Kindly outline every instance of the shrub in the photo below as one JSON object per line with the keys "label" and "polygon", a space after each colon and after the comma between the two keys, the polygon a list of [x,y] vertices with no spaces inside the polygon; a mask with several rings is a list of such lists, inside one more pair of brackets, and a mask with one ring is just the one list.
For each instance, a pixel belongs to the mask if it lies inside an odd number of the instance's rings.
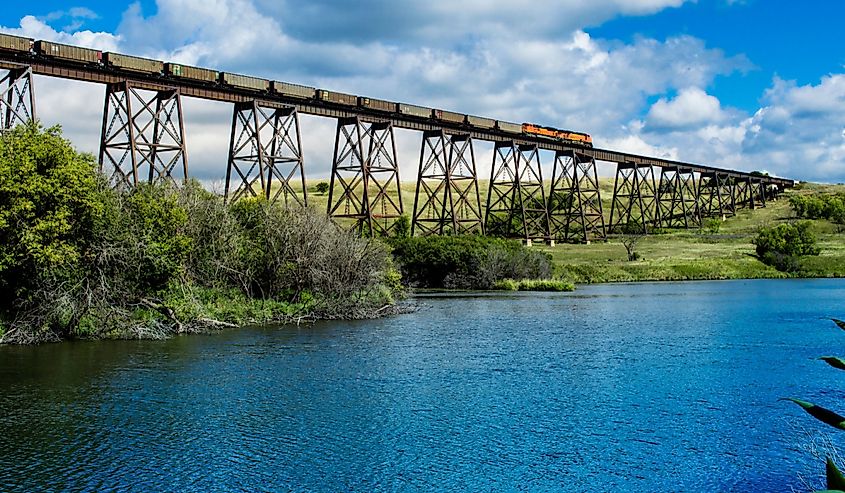
{"label": "shrub", "polygon": [[321,182],[316,185],[315,189],[317,193],[322,194],[326,194],[329,190],[329,184],[325,182]]}
{"label": "shrub", "polygon": [[517,241],[477,236],[427,236],[408,238],[393,238],[388,241],[393,248],[393,255],[401,269],[404,281],[413,287],[463,289],[490,289],[498,281],[503,279],[548,278],[552,272],[551,257],[547,254],[526,248]]}
{"label": "shrub", "polygon": [[518,281],[511,279],[505,279],[494,282],[493,290],[516,291],[551,291],[555,292],[572,291],[576,288],[572,282],[557,279],[523,279]]}
{"label": "shrub", "polygon": [[816,245],[816,239],[811,230],[811,223],[807,221],[781,224],[771,228],[763,228],[752,241],[756,248],[757,255],[763,262],[773,266],[779,270],[792,272],[798,270],[798,257],[810,255],[819,255],[820,250]]}

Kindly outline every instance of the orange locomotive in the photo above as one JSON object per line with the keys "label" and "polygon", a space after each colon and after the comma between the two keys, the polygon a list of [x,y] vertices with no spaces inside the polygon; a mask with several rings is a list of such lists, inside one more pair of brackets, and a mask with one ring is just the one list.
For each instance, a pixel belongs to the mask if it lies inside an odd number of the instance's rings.
{"label": "orange locomotive", "polygon": [[529,123],[523,123],[522,128],[523,133],[548,137],[554,139],[578,143],[592,147],[592,139],[589,134],[564,130],[541,126]]}

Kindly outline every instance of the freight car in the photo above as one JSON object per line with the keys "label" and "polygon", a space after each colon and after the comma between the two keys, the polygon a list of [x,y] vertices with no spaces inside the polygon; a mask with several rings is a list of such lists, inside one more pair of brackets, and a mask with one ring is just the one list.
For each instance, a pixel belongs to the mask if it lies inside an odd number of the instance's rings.
{"label": "freight car", "polygon": [[433,110],[430,108],[408,104],[403,103],[399,103],[397,106],[398,112],[402,114],[409,115],[422,118],[431,118]]}
{"label": "freight car", "polygon": [[580,143],[588,146],[592,146],[592,140],[590,135],[583,133],[557,129],[528,123],[522,124],[522,132],[529,135],[535,135],[544,137],[555,140]]}
{"label": "freight car", "polygon": [[369,108],[385,112],[395,112],[397,107],[396,103],[388,101],[365,97],[359,97],[358,99],[360,108],[361,107]]}
{"label": "freight car", "polygon": [[311,99],[315,97],[316,92],[316,88],[307,86],[283,82],[277,81],[272,81],[272,88],[273,92],[280,95],[302,99]]}
{"label": "freight car", "polygon": [[502,131],[518,134],[522,134],[522,126],[523,125],[499,120],[496,123],[496,128]]}
{"label": "freight car", "polygon": [[96,64],[100,63],[103,57],[103,53],[97,50],[40,40],[35,42],[34,47],[37,54],[48,57],[75,62],[91,64]]}
{"label": "freight car", "polygon": [[258,91],[269,91],[271,83],[267,80],[244,75],[221,72],[220,75],[220,83],[226,85],[237,88]]}
{"label": "freight car", "polygon": [[466,116],[467,123],[476,127],[487,129],[492,129],[495,127],[496,121],[488,118],[469,115]]}
{"label": "freight car", "polygon": [[317,92],[318,99],[327,102],[351,106],[358,106],[358,97],[354,95],[320,89]]}
{"label": "freight car", "polygon": [[460,124],[464,123],[466,119],[466,115],[458,113],[448,111],[444,110],[434,110],[433,114],[434,118],[443,121]]}
{"label": "freight car", "polygon": [[0,50],[7,51],[25,53],[29,53],[33,47],[34,39],[2,34],[0,34]]}
{"label": "freight car", "polygon": [[107,52],[102,55],[103,61],[106,66],[123,70],[147,74],[162,74],[164,70],[164,62],[156,60],[145,58],[115,53]]}
{"label": "freight car", "polygon": [[216,83],[219,79],[219,72],[209,69],[190,66],[168,62],[164,64],[165,74],[173,77],[211,83]]}

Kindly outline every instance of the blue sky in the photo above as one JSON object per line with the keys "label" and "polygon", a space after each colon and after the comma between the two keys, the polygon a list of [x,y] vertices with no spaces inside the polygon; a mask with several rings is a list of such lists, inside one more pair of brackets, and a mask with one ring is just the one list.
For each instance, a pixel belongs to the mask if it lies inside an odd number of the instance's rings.
{"label": "blue sky", "polygon": [[[845,2],[761,0],[552,0],[537,3],[508,0],[464,0],[458,10],[454,1],[374,0],[146,0],[139,2],[14,2],[0,10],[0,31],[185,62],[390,99],[420,103],[516,121],[530,121],[591,132],[599,146],[748,170],[763,169],[782,176],[832,182],[845,181],[845,45],[839,38]],[[39,82],[39,114],[48,123],[61,123],[72,140],[83,149],[96,150],[102,87],[45,80]],[[190,102],[185,105],[193,172],[206,179],[219,178],[231,108],[220,104]],[[304,120],[306,155],[315,176],[326,175],[330,166],[332,122],[319,119]],[[420,136],[405,132],[398,138],[404,176],[413,177]]]}

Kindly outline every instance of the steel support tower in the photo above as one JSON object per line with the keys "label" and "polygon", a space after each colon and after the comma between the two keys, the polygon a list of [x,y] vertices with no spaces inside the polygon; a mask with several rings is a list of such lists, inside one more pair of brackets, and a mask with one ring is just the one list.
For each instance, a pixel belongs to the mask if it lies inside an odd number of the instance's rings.
{"label": "steel support tower", "polygon": [[657,207],[657,191],[654,173],[652,166],[643,166],[633,162],[618,164],[614,185],[614,191],[610,219],[610,229],[614,232],[622,232],[625,225],[636,224],[638,228],[642,228],[642,233],[648,233],[650,227],[659,222]]}
{"label": "steel support tower", "polygon": [[735,203],[735,187],[733,183],[733,178],[717,172],[699,174],[699,204],[702,217],[717,217],[723,219],[735,215],[736,206]]}
{"label": "steel support tower", "polygon": [[556,151],[551,186],[548,199],[548,212],[552,238],[559,241],[588,243],[593,240],[605,239],[606,233],[595,159],[572,150]]}
{"label": "steel support tower", "polygon": [[131,187],[143,182],[175,181],[174,174],[180,172],[182,181],[188,177],[188,166],[181,101],[178,89],[161,90],[152,92],[138,89],[129,81],[107,84],[99,156],[100,171],[108,174],[113,185],[120,187]]}
{"label": "steel support tower", "polygon": [[307,206],[307,194],[298,113],[293,107],[252,100],[234,104],[224,197],[231,202],[247,197],[262,197],[270,201],[282,200],[285,205]]}
{"label": "steel support tower", "polygon": [[31,67],[27,66],[19,66],[21,67],[8,69],[6,74],[0,81],[0,118],[0,131],[9,129],[18,124],[25,124],[36,119],[35,110],[35,94]]}
{"label": "steel support tower", "polygon": [[352,220],[356,229],[364,235],[384,235],[390,232],[403,211],[398,165],[392,124],[388,122],[378,122],[367,124],[358,117],[338,119],[327,211],[329,215],[336,218]]}
{"label": "steel support tower", "polygon": [[701,226],[701,220],[698,202],[698,194],[695,175],[693,169],[676,166],[661,168],[660,183],[658,187],[658,217],[660,226],[668,228],[688,228]]}
{"label": "steel support tower", "polygon": [[412,235],[448,234],[453,235],[478,233],[483,235],[484,229],[472,138],[466,134],[447,135],[443,130],[424,132],[421,148],[419,170],[416,188],[412,227]]}
{"label": "steel support tower", "polygon": [[495,144],[494,155],[485,216],[485,226],[488,234],[499,236],[521,238],[527,240],[550,240],[549,219],[538,149],[535,144],[516,144],[512,141],[500,141]]}

